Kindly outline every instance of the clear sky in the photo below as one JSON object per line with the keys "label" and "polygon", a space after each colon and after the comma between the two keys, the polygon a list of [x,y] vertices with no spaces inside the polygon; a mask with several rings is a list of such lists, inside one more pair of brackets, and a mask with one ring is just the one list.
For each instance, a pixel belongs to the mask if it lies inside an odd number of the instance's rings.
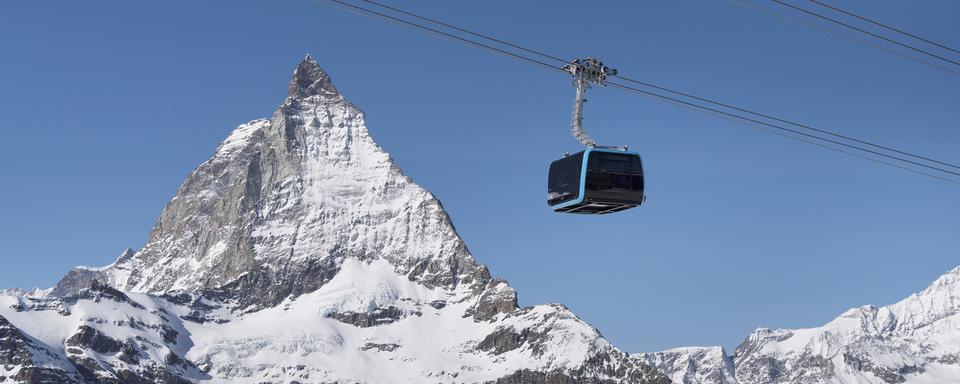
{"label": "clear sky", "polygon": [[[314,55],[350,100],[366,111],[371,133],[409,175],[440,198],[474,255],[519,290],[521,305],[563,302],[627,352],[650,351],[689,345],[736,346],[755,327],[808,327],[822,324],[852,306],[897,302],[960,263],[960,187],[832,152],[614,89],[593,89],[585,113],[587,130],[603,144],[627,144],[644,155],[649,199],[643,208],[602,217],[553,214],[545,204],[546,171],[551,160],[580,148],[568,132],[573,90],[565,76],[305,0],[280,1],[75,2],[7,1],[0,3],[0,104],[3,176],[0,185],[0,287],[49,287],[73,265],[107,265],[127,247],[140,248],[161,210],[183,180],[238,124],[270,115],[283,100],[292,69],[307,52]],[[585,2],[462,2],[390,0],[394,4],[565,57],[593,55],[633,77],[955,162],[960,161],[960,77],[723,1],[622,1],[584,7]],[[960,46],[960,1],[892,2],[835,0],[839,5],[953,46]]]}

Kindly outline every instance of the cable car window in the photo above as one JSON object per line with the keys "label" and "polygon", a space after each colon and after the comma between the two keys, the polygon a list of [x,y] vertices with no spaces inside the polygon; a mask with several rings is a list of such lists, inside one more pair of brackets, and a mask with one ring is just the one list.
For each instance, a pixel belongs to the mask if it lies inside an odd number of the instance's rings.
{"label": "cable car window", "polygon": [[591,153],[588,159],[587,181],[586,179],[585,189],[592,192],[587,196],[601,199],[630,200],[642,199],[643,187],[642,167],[638,156],[597,151]]}
{"label": "cable car window", "polygon": [[632,157],[606,153],[602,153],[598,156],[600,160],[600,167],[603,172],[623,174],[629,174],[632,170],[631,158]]}
{"label": "cable car window", "polygon": [[550,167],[548,179],[548,204],[553,205],[578,198],[579,194],[580,177],[583,155],[583,151],[563,158],[553,162]]}
{"label": "cable car window", "polygon": [[633,157],[632,162],[632,172],[631,181],[632,179],[631,187],[632,191],[642,193],[644,189],[644,181],[641,161],[639,157]]}
{"label": "cable car window", "polygon": [[622,155],[600,152],[594,152],[590,154],[588,168],[587,182],[586,189],[594,191],[623,192],[629,192],[632,188],[632,161],[631,157]]}

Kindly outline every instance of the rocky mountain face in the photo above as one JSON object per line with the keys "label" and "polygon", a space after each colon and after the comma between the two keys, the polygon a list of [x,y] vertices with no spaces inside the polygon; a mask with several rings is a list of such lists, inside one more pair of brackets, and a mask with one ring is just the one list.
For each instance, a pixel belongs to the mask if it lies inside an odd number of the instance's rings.
{"label": "rocky mountain face", "polygon": [[215,152],[188,177],[165,208],[141,251],[126,250],[113,264],[101,268],[77,267],[48,291],[0,291],[0,382],[43,383],[516,383],[666,383],[670,381],[644,361],[622,353],[561,304],[518,308],[515,291],[504,281],[496,279],[469,252],[437,199],[405,176],[369,135],[362,112],[339,93],[330,78],[309,56],[296,67],[286,99],[270,119],[256,120],[237,127]]}
{"label": "rocky mountain face", "polygon": [[649,354],[636,354],[634,358],[658,368],[677,383],[728,384],[771,384],[858,383],[881,384],[960,383],[960,266],[939,278],[923,291],[892,305],[882,307],[866,306],[850,309],[826,325],[814,328],[789,330],[757,329],[736,350],[733,356],[728,356],[719,349],[681,349]]}
{"label": "rocky mountain face", "polygon": [[673,349],[666,351],[650,353],[640,353],[632,355],[633,358],[646,364],[656,367],[662,372],[667,374],[673,383],[688,384],[708,383],[715,384],[737,384],[733,360],[722,347],[687,347]]}

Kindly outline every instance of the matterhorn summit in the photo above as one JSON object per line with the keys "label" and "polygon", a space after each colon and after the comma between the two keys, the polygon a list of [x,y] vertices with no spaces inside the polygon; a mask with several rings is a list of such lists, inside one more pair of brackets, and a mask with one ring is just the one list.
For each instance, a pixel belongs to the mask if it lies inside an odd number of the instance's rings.
{"label": "matterhorn summit", "polygon": [[76,267],[50,290],[0,290],[0,382],[34,383],[666,383],[670,381],[646,363],[622,353],[586,323],[560,304],[518,308],[515,290],[495,277],[469,253],[437,198],[406,177],[369,135],[361,110],[347,101],[315,60],[308,56],[296,66],[285,101],[270,118],[239,125],[206,161],[188,176],[164,209],[140,251],[126,250],[108,267]]}

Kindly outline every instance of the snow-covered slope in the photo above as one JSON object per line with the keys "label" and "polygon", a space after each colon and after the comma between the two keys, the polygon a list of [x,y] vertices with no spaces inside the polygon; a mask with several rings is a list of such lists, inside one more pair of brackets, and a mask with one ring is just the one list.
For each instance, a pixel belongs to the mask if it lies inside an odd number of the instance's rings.
{"label": "snow-covered slope", "polygon": [[[786,383],[846,383],[895,384],[960,383],[960,266],[938,278],[926,289],[895,304],[883,307],[867,306],[850,309],[826,325],[814,328],[790,330],[774,330],[762,328],[755,331],[738,347],[732,359],[734,366],[735,382],[728,378],[700,376],[703,367],[716,367],[719,360],[715,354],[690,353],[685,349],[649,354],[633,355],[636,359],[658,367],[676,382],[712,384],[728,383],[753,384]],[[695,378],[688,381],[679,380],[687,377]]]}
{"label": "snow-covered slope", "polygon": [[698,384],[702,383],[731,384],[736,383],[733,360],[722,347],[683,347],[660,352],[648,353],[640,353],[632,355],[633,358],[655,367],[667,375],[674,384]]}
{"label": "snow-covered slope", "polygon": [[469,252],[437,199],[405,177],[368,133],[361,111],[343,98],[317,63],[307,56],[295,70],[286,99],[271,118],[240,125],[185,181],[164,210],[141,251],[126,251],[112,264],[103,268],[77,267],[49,291],[0,293],[0,382],[153,383],[217,382],[234,383],[667,383],[667,377],[616,349],[595,330],[560,304],[517,308],[516,293],[506,282],[494,278]]}

